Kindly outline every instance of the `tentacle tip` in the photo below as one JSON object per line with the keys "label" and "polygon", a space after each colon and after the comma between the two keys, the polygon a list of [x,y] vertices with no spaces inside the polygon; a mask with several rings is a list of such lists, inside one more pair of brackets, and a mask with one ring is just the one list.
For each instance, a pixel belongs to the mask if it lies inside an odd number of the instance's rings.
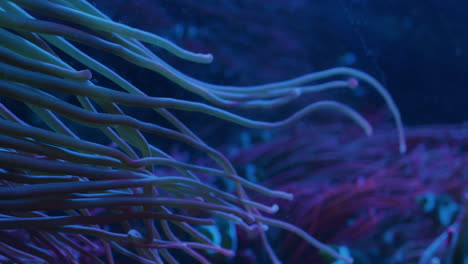
{"label": "tentacle tip", "polygon": [[349,78],[347,81],[350,88],[353,89],[357,88],[359,85],[359,80],[355,78]]}
{"label": "tentacle tip", "polygon": [[400,154],[405,154],[407,151],[407,145],[403,142],[404,143],[400,143],[399,148]]}
{"label": "tentacle tip", "polygon": [[289,201],[295,200],[294,199],[294,194],[290,193],[285,193],[284,198]]}
{"label": "tentacle tip", "polygon": [[274,191],[273,195],[271,196],[273,196],[290,201],[292,201],[294,199],[294,195],[292,193],[281,191]]}
{"label": "tentacle tip", "polygon": [[273,214],[278,212],[279,210],[279,206],[277,204],[273,204],[270,208],[270,212]]}
{"label": "tentacle tip", "polygon": [[214,58],[212,54],[211,53],[207,53],[205,54],[197,54],[198,59],[199,58],[198,62],[201,63],[209,64],[213,62]]}
{"label": "tentacle tip", "polygon": [[78,71],[78,72],[80,75],[80,79],[82,79],[86,81],[90,80],[91,78],[92,80],[92,73],[89,69],[85,69],[85,70]]}
{"label": "tentacle tip", "polygon": [[142,236],[140,232],[134,229],[132,229],[127,232],[127,237],[130,238],[141,238]]}
{"label": "tentacle tip", "polygon": [[223,253],[226,257],[231,258],[235,256],[235,252],[232,250],[223,250]]}
{"label": "tentacle tip", "polygon": [[374,132],[373,133],[373,129],[372,126],[368,125],[370,126],[367,126],[364,128],[366,136],[372,136]]}

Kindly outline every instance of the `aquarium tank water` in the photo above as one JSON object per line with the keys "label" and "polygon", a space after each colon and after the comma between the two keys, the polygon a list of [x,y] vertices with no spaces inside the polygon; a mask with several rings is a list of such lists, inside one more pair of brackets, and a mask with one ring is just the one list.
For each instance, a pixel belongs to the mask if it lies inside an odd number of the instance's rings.
{"label": "aquarium tank water", "polygon": [[451,0],[377,1],[353,0],[0,0],[0,264],[186,264],[190,263],[215,264],[468,264],[468,110],[467,106],[468,60],[468,2]]}

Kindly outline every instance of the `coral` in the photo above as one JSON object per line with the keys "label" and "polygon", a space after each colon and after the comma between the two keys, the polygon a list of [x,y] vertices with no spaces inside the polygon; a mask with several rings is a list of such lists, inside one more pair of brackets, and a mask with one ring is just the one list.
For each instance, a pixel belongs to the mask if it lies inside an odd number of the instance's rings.
{"label": "coral", "polygon": [[[465,230],[468,223],[463,205],[467,204],[468,184],[467,125],[411,127],[407,129],[408,154],[404,155],[397,154],[392,132],[387,132],[383,121],[374,121],[378,124],[376,136],[361,139],[353,127],[346,123],[320,124],[298,124],[274,140],[254,145],[232,157],[233,163],[240,168],[249,167],[267,186],[294,194],[295,201],[277,201],[281,209],[279,213],[283,219],[292,219],[293,223],[327,244],[347,248],[357,263],[438,263],[461,263],[464,255],[462,248],[468,238]],[[291,263],[328,263],[326,258],[317,251],[311,251],[295,237],[281,232],[275,240],[283,243],[275,244],[281,257]],[[314,126],[318,136],[310,137],[309,126]]]}

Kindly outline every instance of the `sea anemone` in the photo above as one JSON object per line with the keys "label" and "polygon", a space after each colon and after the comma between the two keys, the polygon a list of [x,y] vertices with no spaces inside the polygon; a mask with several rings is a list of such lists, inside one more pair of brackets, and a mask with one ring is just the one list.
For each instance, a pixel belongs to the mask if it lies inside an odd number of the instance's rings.
{"label": "sea anemone", "polygon": [[[210,254],[218,253],[229,257],[235,254],[235,247],[226,248],[203,230],[203,226],[220,224],[215,220],[220,218],[260,237],[264,248],[273,263],[280,262],[271,248],[265,232],[268,228],[277,227],[290,231],[333,257],[348,263],[353,261],[295,226],[263,215],[277,213],[278,205],[260,203],[249,198],[252,193],[289,200],[293,198],[289,193],[270,189],[248,181],[237,173],[229,160],[219,151],[209,146],[175,115],[173,111],[185,111],[195,115],[205,115],[250,128],[265,129],[284,127],[315,111],[328,109],[342,113],[358,123],[370,135],[372,130],[370,125],[359,113],[336,101],[313,102],[285,119],[277,121],[260,121],[232,113],[232,109],[269,109],[290,103],[304,94],[339,88],[354,88],[360,83],[369,85],[380,93],[392,112],[399,132],[399,144],[401,153],[406,150],[400,115],[391,97],[378,81],[363,72],[349,68],[337,68],[309,74],[281,82],[245,87],[224,86],[206,83],[186,75],[163,61],[157,53],[167,52],[188,62],[211,63],[212,55],[188,51],[159,36],[113,21],[84,0],[0,0],[0,117],[0,259],[17,263],[116,263],[117,256],[130,258],[139,263],[177,263],[178,259],[191,258],[203,263],[209,263]],[[165,78],[196,96],[197,100],[149,96],[102,62],[107,57],[115,57],[128,68],[142,68]],[[212,165],[206,166],[181,161],[167,153],[162,147],[167,142],[180,144],[195,154],[212,160]],[[234,186],[233,193],[199,179],[200,174],[221,178]],[[175,172],[171,175],[159,173],[161,167],[173,168]],[[138,114],[152,110],[151,122]]]}
{"label": "sea anemone", "polygon": [[[346,252],[358,263],[418,264],[441,263],[462,263],[466,255],[466,246],[468,239],[466,231],[468,224],[465,207],[468,203],[468,155],[466,151],[468,146],[468,127],[464,125],[437,125],[406,128],[408,151],[404,156],[393,150],[397,148],[391,130],[387,132],[383,121],[377,121],[377,136],[361,138],[350,124],[336,121],[332,124],[297,124],[273,140],[252,145],[247,149],[238,151],[231,159],[238,168],[247,168],[253,179],[273,188],[294,194],[294,201],[268,200],[279,204],[281,216],[327,244]],[[274,244],[282,259],[290,263],[331,263],[317,250],[311,250],[295,236],[279,232],[275,240],[282,243]],[[309,126],[314,126],[317,136],[310,137]]]}

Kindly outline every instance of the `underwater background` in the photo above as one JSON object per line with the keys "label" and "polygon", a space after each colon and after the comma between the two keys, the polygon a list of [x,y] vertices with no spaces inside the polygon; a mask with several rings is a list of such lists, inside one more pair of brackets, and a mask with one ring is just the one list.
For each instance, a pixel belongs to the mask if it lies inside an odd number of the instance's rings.
{"label": "underwater background", "polygon": [[[273,217],[297,226],[344,256],[353,258],[356,264],[384,263],[393,264],[455,264],[468,262],[468,136],[468,86],[468,2],[452,0],[377,1],[355,0],[92,0],[92,4],[114,21],[156,34],[190,51],[213,54],[214,60],[209,64],[190,63],[165,52],[157,54],[167,63],[187,75],[209,83],[242,86],[282,81],[301,75],[341,66],[359,69],[375,77],[390,93],[399,109],[405,127],[407,147],[406,153],[400,153],[397,131],[386,103],[377,92],[364,85],[351,89],[338,89],[303,95],[292,103],[269,109],[233,109],[233,113],[259,120],[282,120],[294,114],[297,110],[313,101],[336,100],[354,108],[368,120],[375,131],[368,138],[360,127],[341,115],[330,111],[317,112],[291,125],[277,129],[250,129],[205,115],[196,115],[187,111],[175,111],[180,120],[210,146],[226,155],[241,176],[256,184],[294,194],[293,201],[253,194],[249,198],[266,204],[278,204],[280,209]],[[209,250],[203,254],[211,263],[250,264],[273,263],[259,239],[231,223],[217,219],[218,229],[199,229],[222,246],[235,251],[235,256],[226,257]],[[149,96],[201,101],[201,97],[185,90],[170,80],[149,70],[130,66],[96,49],[83,47],[87,54],[107,65]],[[283,263],[345,264],[344,260],[337,260],[314,248],[293,233],[273,229],[268,235],[272,249]],[[146,138],[180,161],[198,165],[213,166],[213,161],[184,147],[182,143],[150,136]],[[152,112],[129,106],[125,111],[148,122],[167,125],[167,121]],[[105,143],[106,138],[84,127],[70,125],[84,139]],[[234,193],[234,187],[203,173],[199,178],[214,186]],[[114,263],[135,263],[133,258],[116,253]],[[93,83],[107,87],[112,83],[93,74]],[[174,253],[180,263],[196,263],[187,255]],[[172,175],[175,170],[155,168],[155,174]],[[0,250],[1,263],[17,263]],[[195,211],[186,214],[210,218],[210,213]],[[104,262],[104,250],[89,250]],[[94,263],[86,255],[78,263]],[[23,115],[24,119],[33,123],[35,116]],[[151,47],[152,51],[159,52],[163,49]]]}
{"label": "underwater background", "polygon": [[[468,39],[465,26],[467,22],[465,2],[453,0],[407,1],[326,0],[275,0],[266,2],[251,0],[229,1],[190,0],[160,1],[102,1],[96,0],[96,5],[116,20],[161,35],[189,49],[213,53],[215,58],[214,63],[201,69],[198,65],[181,63],[176,66],[202,79],[231,84],[252,84],[282,80],[313,71],[339,66],[352,66],[368,72],[384,84],[390,91],[398,105],[406,125],[465,122],[467,115],[463,94],[467,83]],[[366,101],[374,102],[372,93],[363,91],[368,96]]]}

